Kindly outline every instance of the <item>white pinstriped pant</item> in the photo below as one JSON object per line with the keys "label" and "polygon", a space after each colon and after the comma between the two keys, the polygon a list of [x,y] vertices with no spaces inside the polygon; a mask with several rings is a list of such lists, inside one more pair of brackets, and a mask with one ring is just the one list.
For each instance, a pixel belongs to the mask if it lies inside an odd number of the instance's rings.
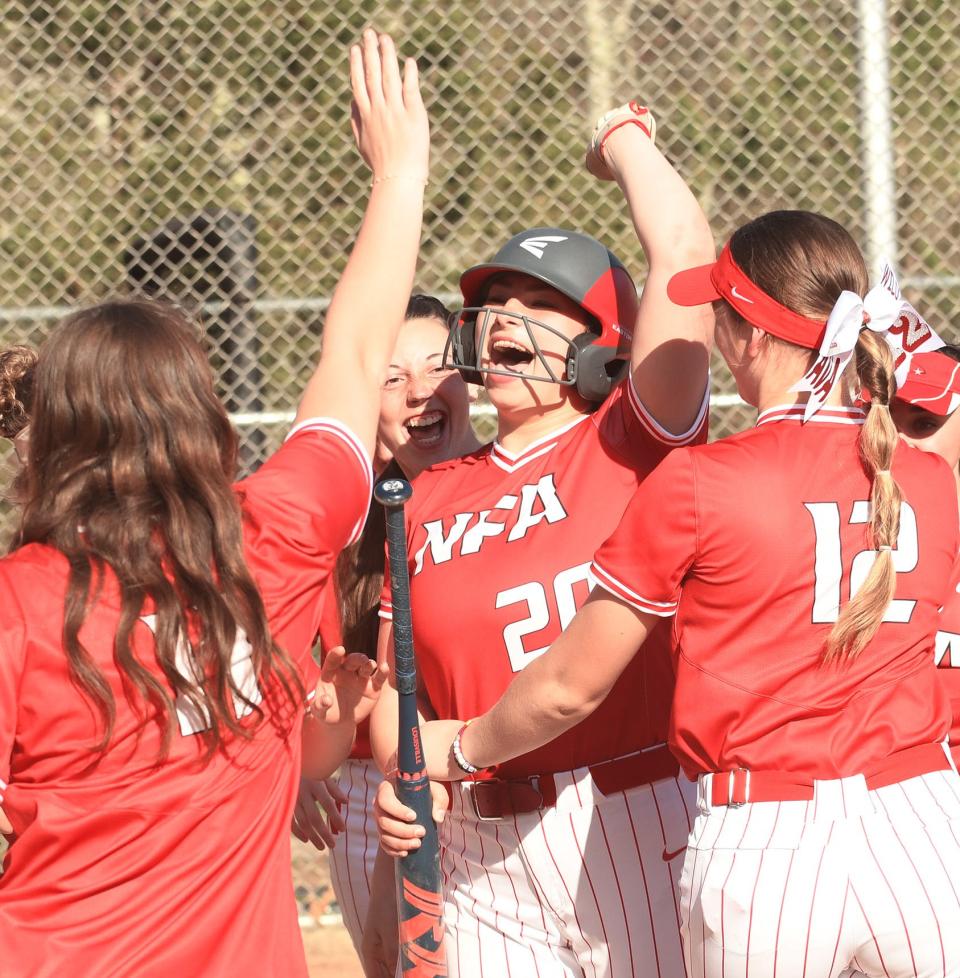
{"label": "white pinstriped pant", "polygon": [[369,905],[372,873],[379,844],[378,830],[372,812],[372,805],[382,776],[373,760],[347,759],[340,768],[339,785],[348,797],[347,809],[342,812],[346,826],[344,832],[337,838],[335,847],[329,852],[331,882],[341,910],[343,921],[355,948],[359,953]]}
{"label": "white pinstriped pant", "polygon": [[684,978],[676,885],[694,812],[695,784],[674,777],[605,797],[596,789],[586,768],[555,776],[559,793],[555,808],[495,821],[479,821],[463,785],[454,791],[452,810],[441,827],[442,866],[444,874],[449,978]]}
{"label": "white pinstriped pant", "polygon": [[960,779],[954,771],[932,773],[870,792],[861,776],[816,783],[814,801],[751,803],[739,808],[724,806],[710,810],[710,775],[700,779],[699,808],[679,886],[688,978],[834,978],[861,974],[877,978],[960,978]]}

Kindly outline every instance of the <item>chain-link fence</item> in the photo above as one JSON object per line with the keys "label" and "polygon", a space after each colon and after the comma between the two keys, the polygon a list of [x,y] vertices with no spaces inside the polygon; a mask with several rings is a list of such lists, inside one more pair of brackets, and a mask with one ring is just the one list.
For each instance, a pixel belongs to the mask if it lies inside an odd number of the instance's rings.
{"label": "chain-link fence", "polygon": [[[488,255],[507,235],[526,225],[555,222],[587,230],[609,242],[642,275],[642,259],[616,188],[592,182],[581,167],[583,138],[597,112],[634,95],[657,109],[660,144],[695,188],[719,237],[758,211],[784,205],[821,209],[850,226],[872,254],[892,250],[915,301],[946,331],[960,301],[958,266],[960,10],[946,0],[743,3],[739,0],[635,4],[606,0],[493,0],[483,5],[460,0],[328,0],[7,0],[0,15],[0,250],[0,342],[37,341],[65,308],[133,287],[203,306],[224,393],[246,435],[248,461],[274,441],[314,359],[326,303],[358,224],[367,182],[349,138],[345,46],[371,20],[394,33],[404,51],[419,57],[435,136],[420,287],[452,293],[459,269]],[[746,412],[720,406],[716,434],[742,427]],[[721,393],[731,393],[721,369]]]}

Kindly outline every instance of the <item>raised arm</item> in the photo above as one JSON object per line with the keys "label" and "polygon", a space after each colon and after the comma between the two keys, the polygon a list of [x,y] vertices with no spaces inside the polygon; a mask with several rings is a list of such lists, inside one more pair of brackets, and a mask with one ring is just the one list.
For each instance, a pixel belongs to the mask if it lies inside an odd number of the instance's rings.
{"label": "raised arm", "polygon": [[701,208],[686,183],[654,144],[655,127],[648,111],[631,104],[609,113],[600,121],[587,156],[587,168],[601,180],[615,180],[623,192],[639,240],[650,266],[642,294],[631,347],[631,369],[635,387],[647,412],[672,435],[686,433],[698,418],[709,378],[709,359],[713,341],[713,316],[711,306],[686,308],[675,305],[667,296],[666,284],[675,272],[714,261],[716,252],[712,234]]}
{"label": "raised arm", "polygon": [[429,150],[428,120],[420,94],[416,61],[407,58],[402,77],[391,37],[366,30],[361,45],[350,49],[350,66],[353,97],[352,120],[357,145],[372,174],[372,186],[361,229],[326,316],[321,360],[303,395],[297,414],[297,422],[321,415],[345,422],[373,456],[379,412],[379,391],[412,286],[420,238],[424,189],[427,177]]}
{"label": "raised arm", "polygon": [[301,772],[306,777],[319,780],[330,776],[348,756],[353,746],[358,723],[369,716],[379,696],[386,677],[386,667],[373,662],[364,653],[350,653],[338,646],[326,652],[312,702],[305,716],[302,733],[302,755]]}

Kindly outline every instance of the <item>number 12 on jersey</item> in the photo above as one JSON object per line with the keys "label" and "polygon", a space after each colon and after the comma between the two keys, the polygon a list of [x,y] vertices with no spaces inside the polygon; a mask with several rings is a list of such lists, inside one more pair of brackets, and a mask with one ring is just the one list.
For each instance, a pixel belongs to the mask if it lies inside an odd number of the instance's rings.
{"label": "number 12 on jersey", "polygon": [[[837,620],[842,597],[843,563],[841,549],[841,519],[840,504],[836,502],[804,503],[813,520],[816,541],[814,566],[815,584],[812,623],[831,623]],[[902,501],[900,512],[900,524],[896,548],[892,553],[894,568],[899,573],[906,573],[915,569],[918,563],[918,536],[916,514],[908,502]],[[865,580],[878,554],[875,550],[862,550],[855,555],[850,566],[849,584],[850,598],[855,595]],[[907,599],[893,599],[882,618],[883,622],[907,623],[910,619],[917,601]],[[852,525],[869,522],[869,501],[856,499],[853,503],[848,523]]]}

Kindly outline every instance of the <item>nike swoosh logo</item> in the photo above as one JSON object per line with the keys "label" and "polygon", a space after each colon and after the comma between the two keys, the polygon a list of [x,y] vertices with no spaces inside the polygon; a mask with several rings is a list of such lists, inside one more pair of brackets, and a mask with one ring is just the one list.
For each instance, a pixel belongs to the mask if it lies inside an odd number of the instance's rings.
{"label": "nike swoosh logo", "polygon": [[741,301],[751,304],[755,304],[754,300],[751,300],[738,292],[736,286],[731,286],[731,294],[735,297]]}
{"label": "nike swoosh logo", "polygon": [[665,847],[662,854],[662,859],[665,863],[671,861],[686,850],[687,846],[685,845],[673,851],[669,851]]}

